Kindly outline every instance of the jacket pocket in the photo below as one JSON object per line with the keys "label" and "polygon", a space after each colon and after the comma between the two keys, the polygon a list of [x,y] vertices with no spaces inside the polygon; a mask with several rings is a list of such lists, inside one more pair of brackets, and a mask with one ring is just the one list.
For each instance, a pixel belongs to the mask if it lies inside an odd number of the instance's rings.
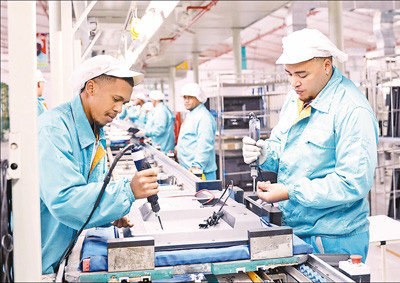
{"label": "jacket pocket", "polygon": [[334,134],[326,131],[320,130],[311,130],[313,131],[308,131],[304,133],[305,135],[305,140],[306,144],[309,144],[318,148],[325,149],[335,149],[335,145]]}

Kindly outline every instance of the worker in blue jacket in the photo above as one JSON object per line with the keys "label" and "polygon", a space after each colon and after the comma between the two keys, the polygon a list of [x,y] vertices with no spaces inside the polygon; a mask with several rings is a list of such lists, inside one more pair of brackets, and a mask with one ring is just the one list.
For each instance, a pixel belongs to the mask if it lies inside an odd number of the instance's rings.
{"label": "worker in blue jacket", "polygon": [[47,107],[47,105],[44,98],[42,97],[45,83],[46,81],[41,71],[37,69],[35,72],[35,79],[37,88],[38,106],[38,116],[39,116],[43,113],[48,110]]}
{"label": "worker in blue jacket", "polygon": [[278,202],[283,214],[284,224],[293,227],[294,233],[313,246],[315,253],[345,253],[362,255],[364,262],[368,253],[369,239],[369,206],[367,195],[372,186],[377,159],[378,127],[374,113],[364,94],[332,64],[332,57],[342,62],[347,59],[347,55],[338,49],[327,37],[317,30],[305,29],[291,33],[283,39],[283,53],[276,64],[283,64],[291,82],[292,89],[287,95],[280,114],[279,122],[272,132],[269,139],[255,141],[248,137],[243,138],[243,154],[245,163],[251,163],[258,158],[261,169],[278,173],[278,182],[274,184],[259,183],[257,196],[268,202]]}
{"label": "worker in blue jacket", "polygon": [[175,147],[174,128],[174,124],[175,120],[174,116],[172,112],[164,103],[165,95],[161,91],[155,90],[150,92],[149,97],[154,107],[154,108],[146,124],[145,129],[145,135],[151,138],[153,146],[158,145],[160,146],[160,150],[167,153],[171,150],[173,152]]}
{"label": "worker in blue jacket", "polygon": [[145,126],[147,122],[148,115],[148,110],[144,107],[143,107],[146,103],[146,97],[144,93],[143,92],[139,92],[134,95],[134,104],[136,105],[128,109],[127,116],[128,116],[130,121],[135,124],[138,128],[143,129],[144,129]]}
{"label": "worker in blue jacket", "polygon": [[216,180],[216,169],[215,144],[216,122],[214,118],[204,105],[207,99],[204,93],[198,84],[194,83],[190,83],[183,86],[180,94],[184,97],[184,104],[186,109],[190,111],[186,116],[184,121],[180,129],[177,145],[177,155],[179,163],[184,167],[193,172],[198,169],[201,169],[207,180]]}
{"label": "worker in blue jacket", "polygon": [[[123,104],[129,101],[132,91],[132,87],[141,81],[142,75],[132,71],[115,58],[107,55],[100,55],[84,61],[74,72],[71,78],[73,88],[77,95],[70,101],[42,114],[39,118],[39,171],[40,193],[42,249],[42,270],[44,274],[52,273],[62,254],[79,229],[83,226],[89,215],[99,194],[108,169],[105,153],[106,144],[103,126],[112,121],[121,110]],[[106,225],[111,223],[119,227],[127,227],[132,225],[126,216],[130,210],[132,202],[136,199],[145,198],[158,192],[157,175],[154,169],[148,169],[136,173],[131,180],[125,179],[109,183],[102,198],[86,228]]]}

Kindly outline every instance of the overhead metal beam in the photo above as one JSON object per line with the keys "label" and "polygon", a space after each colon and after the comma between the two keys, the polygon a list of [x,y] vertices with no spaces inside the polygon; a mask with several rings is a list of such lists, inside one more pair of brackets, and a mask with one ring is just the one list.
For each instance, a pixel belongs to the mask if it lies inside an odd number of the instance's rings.
{"label": "overhead metal beam", "polygon": [[[92,0],[88,6],[87,6],[83,12],[79,17],[74,26],[72,30],[72,35],[76,34],[75,33],[81,25],[84,20],[86,20],[87,16],[92,9],[95,5],[97,2],[97,0]],[[74,2],[76,2],[75,0]]]}
{"label": "overhead metal beam", "polygon": [[92,49],[92,48],[100,36],[102,32],[102,30],[99,30],[96,34],[95,36],[89,45],[84,52],[82,56],[82,59],[85,59],[88,54]]}

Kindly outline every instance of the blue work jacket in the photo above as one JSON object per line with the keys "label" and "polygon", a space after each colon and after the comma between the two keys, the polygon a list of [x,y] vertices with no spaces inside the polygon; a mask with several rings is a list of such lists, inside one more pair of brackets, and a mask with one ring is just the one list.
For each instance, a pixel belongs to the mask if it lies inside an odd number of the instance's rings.
{"label": "blue work jacket", "polygon": [[368,231],[369,225],[367,218],[369,211],[369,204],[366,197],[372,186],[377,159],[378,127],[377,121],[368,101],[362,92],[335,67],[333,75],[327,84],[310,105],[310,109],[304,109],[301,115],[298,111],[298,96],[293,90],[287,94],[278,123],[267,140],[267,161],[261,165],[262,169],[278,173],[278,182],[288,186],[289,194],[289,200],[278,203],[283,214],[284,224],[294,228],[294,233],[299,236],[348,236]]}
{"label": "blue work jacket", "polygon": [[215,154],[215,135],[217,126],[214,118],[202,103],[188,113],[180,129],[177,145],[177,155],[179,162],[184,168],[188,169],[192,167],[200,167],[204,173],[209,173],[217,170]]}
{"label": "blue work jacket", "polygon": [[[94,168],[89,176],[92,154],[96,143],[96,139],[83,109],[81,99],[78,94],[73,100],[44,113],[39,118],[38,128],[39,134],[39,179],[40,193],[42,252],[42,270],[44,274],[52,272],[55,265],[71,240],[87,219],[92,209],[103,184],[107,171],[105,155]],[[106,189],[101,201],[86,228],[105,225],[128,214],[132,203],[135,199],[130,187],[130,183],[126,178],[116,182],[110,182]],[[99,144],[105,148],[106,144],[103,129],[99,130]]]}
{"label": "blue work jacket", "polygon": [[139,127],[144,129],[147,122],[147,113],[139,106],[140,107],[134,106],[136,107],[130,107],[127,111],[128,116],[131,122],[138,126]]}
{"label": "blue work jacket", "polygon": [[146,124],[145,128],[146,136],[151,137],[153,146],[154,145],[160,144],[161,151],[166,152],[170,151],[170,150],[174,151],[175,144],[174,129],[174,125],[175,119],[173,114],[171,110],[162,102],[157,104],[152,113]]}
{"label": "blue work jacket", "polygon": [[47,107],[45,106],[45,102],[44,98],[40,97],[38,97],[38,116],[39,116],[43,113],[47,111]]}

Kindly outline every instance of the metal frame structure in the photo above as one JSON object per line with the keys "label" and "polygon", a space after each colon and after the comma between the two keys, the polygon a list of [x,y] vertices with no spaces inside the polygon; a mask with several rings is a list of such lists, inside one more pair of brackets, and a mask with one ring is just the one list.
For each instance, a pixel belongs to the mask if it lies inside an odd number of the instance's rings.
{"label": "metal frame structure", "polygon": [[8,174],[12,181],[13,229],[14,263],[14,278],[15,282],[30,281],[41,281],[42,266],[41,261],[41,236],[38,159],[37,112],[37,98],[34,76],[36,65],[36,2],[10,1],[8,5],[8,22],[10,75],[9,94],[10,116],[9,161],[10,167]]}

